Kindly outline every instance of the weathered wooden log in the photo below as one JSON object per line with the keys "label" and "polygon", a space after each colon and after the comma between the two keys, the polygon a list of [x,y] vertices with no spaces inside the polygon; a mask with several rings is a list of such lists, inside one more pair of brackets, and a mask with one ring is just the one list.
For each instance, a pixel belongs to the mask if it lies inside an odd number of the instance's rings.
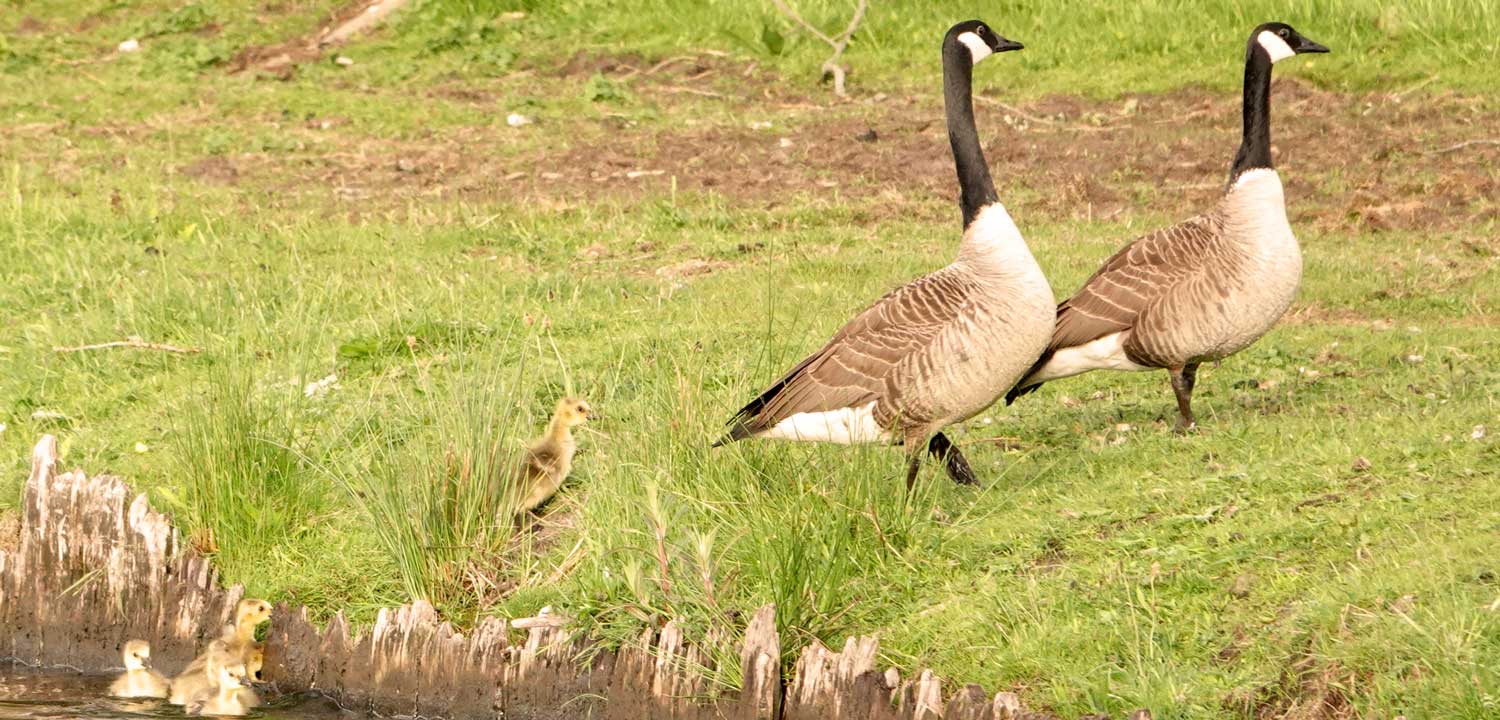
{"label": "weathered wooden log", "polygon": [[[552,616],[516,623],[526,641],[514,645],[508,623],[490,618],[464,634],[444,622],[432,606],[422,601],[380,612],[372,627],[356,636],[341,612],[319,629],[304,607],[277,606],[273,611],[263,674],[280,692],[317,691],[350,709],[424,718],[752,720],[1007,720],[1037,717],[1023,712],[1015,695],[1002,692],[989,699],[978,686],[966,686],[944,702],[941,681],[929,671],[904,684],[896,670],[877,671],[878,643],[874,638],[851,638],[837,654],[815,642],[798,656],[793,677],[782,683],[782,650],[772,605],[760,608],[749,621],[740,654],[741,676],[738,692],[717,691],[704,673],[712,657],[672,621],[611,652],[599,649]],[[92,671],[117,668],[120,647],[127,639],[148,639],[159,667],[169,672],[180,669],[229,622],[243,588],[221,588],[212,563],[181,544],[171,523],[117,477],[86,477],[80,470],[59,474],[56,439],[46,435],[36,446],[22,504],[21,542],[17,552],[0,552],[0,657],[40,666],[69,666]]]}

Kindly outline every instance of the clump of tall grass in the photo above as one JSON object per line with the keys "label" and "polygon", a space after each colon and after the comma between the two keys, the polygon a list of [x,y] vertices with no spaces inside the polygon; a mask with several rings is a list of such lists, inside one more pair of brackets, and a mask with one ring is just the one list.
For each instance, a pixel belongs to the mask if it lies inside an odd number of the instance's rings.
{"label": "clump of tall grass", "polygon": [[525,552],[519,537],[525,521],[517,515],[521,492],[513,468],[526,437],[517,408],[521,405],[514,383],[507,383],[493,371],[480,371],[467,378],[463,372],[440,387],[426,374],[401,413],[367,418],[352,434],[366,449],[361,466],[336,471],[336,476],[357,509],[365,515],[378,546],[390,557],[407,597],[429,601],[448,617],[461,621],[472,617],[503,597],[513,583],[506,578]]}
{"label": "clump of tall grass", "polygon": [[915,572],[923,552],[940,543],[947,529],[932,517],[933,492],[946,478],[928,473],[909,499],[898,474],[903,466],[901,451],[879,447],[840,448],[836,456],[820,446],[751,442],[713,450],[707,446],[721,427],[721,402],[707,394],[708,378],[647,362],[636,368],[643,394],[635,399],[640,417],[610,424],[610,442],[593,461],[608,468],[593,476],[578,521],[585,557],[570,577],[566,608],[597,636],[621,642],[636,637],[641,629],[675,621],[712,656],[714,668],[703,668],[718,685],[731,689],[739,683],[738,638],[756,607],[773,602],[787,662],[813,641],[838,646],[846,636],[880,627],[880,599],[893,579]]}
{"label": "clump of tall grass", "polygon": [[199,551],[216,556],[223,569],[233,575],[262,561],[279,543],[307,531],[309,522],[323,507],[319,484],[308,482],[308,468],[302,461],[299,408],[292,392],[285,399],[258,394],[252,374],[244,367],[219,368],[212,377],[173,418],[172,444],[180,491],[160,487],[157,492],[177,511],[179,522],[187,527],[189,542]]}

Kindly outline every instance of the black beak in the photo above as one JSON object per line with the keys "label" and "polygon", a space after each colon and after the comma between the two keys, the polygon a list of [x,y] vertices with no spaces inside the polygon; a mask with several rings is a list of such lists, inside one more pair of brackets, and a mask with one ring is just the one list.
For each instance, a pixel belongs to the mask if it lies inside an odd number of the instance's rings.
{"label": "black beak", "polygon": [[1022,43],[1004,38],[1000,38],[997,44],[992,47],[993,51],[997,53],[1020,50],[1025,47]]}
{"label": "black beak", "polygon": [[1306,53],[1326,53],[1330,52],[1328,48],[1323,45],[1305,38],[1300,38],[1299,45],[1295,48],[1295,52],[1299,54]]}

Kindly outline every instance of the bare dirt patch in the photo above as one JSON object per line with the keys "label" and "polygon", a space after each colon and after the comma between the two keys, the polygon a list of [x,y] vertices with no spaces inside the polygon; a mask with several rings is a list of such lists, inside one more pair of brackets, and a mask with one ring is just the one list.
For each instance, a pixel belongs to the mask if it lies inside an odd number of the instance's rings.
{"label": "bare dirt patch", "polygon": [[186,165],[180,171],[183,175],[198,181],[229,185],[237,184],[239,177],[238,171],[234,164],[229,159],[216,155],[202,158]]}
{"label": "bare dirt patch", "polygon": [[22,18],[18,23],[14,31],[17,36],[24,37],[42,34],[47,32],[49,28],[45,23],[32,16],[29,15]]}
{"label": "bare dirt patch", "polygon": [[[258,184],[311,192],[369,203],[403,205],[414,197],[536,201],[564,205],[682,191],[716,193],[733,202],[772,207],[801,195],[823,195],[842,202],[871,201],[871,221],[912,213],[913,199],[951,198],[955,189],[939,99],[903,97],[840,103],[791,95],[757,68],[714,56],[690,56],[651,63],[637,57],[579,57],[544,72],[560,77],[601,74],[624,81],[638,101],[681,115],[685,107],[737,121],[649,123],[605,110],[593,118],[538,118],[536,125],[508,128],[500,112],[489,126],[436,130],[402,142],[362,136],[354,128],[336,128],[326,153],[303,154],[292,163],[269,155],[240,169]],[[1446,150],[1469,139],[1500,136],[1500,113],[1483,110],[1474,99],[1449,95],[1405,99],[1391,94],[1343,95],[1285,79],[1276,86],[1274,148],[1287,188],[1290,211],[1298,227],[1349,232],[1467,229],[1500,216],[1500,144],[1474,144]],[[1012,213],[1030,218],[1060,220],[1125,219],[1144,209],[1178,217],[1203,210],[1220,194],[1239,135],[1238,94],[1188,88],[1164,94],[1131,96],[1111,101],[1056,96],[1020,105],[980,97],[978,112],[990,162]],[[491,103],[504,99],[497,91],[447,86],[428,92],[434,102]],[[545,148],[538,138],[558,139]]]}

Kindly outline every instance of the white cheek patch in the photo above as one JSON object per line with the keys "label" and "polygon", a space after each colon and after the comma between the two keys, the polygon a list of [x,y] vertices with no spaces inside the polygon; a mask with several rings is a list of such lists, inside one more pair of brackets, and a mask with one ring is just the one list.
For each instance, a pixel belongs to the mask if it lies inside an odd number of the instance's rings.
{"label": "white cheek patch", "polygon": [[956,39],[965,45],[969,50],[972,58],[972,63],[976,65],[994,52],[979,36],[972,32],[963,32]]}
{"label": "white cheek patch", "polygon": [[1268,53],[1270,60],[1273,64],[1283,59],[1293,56],[1295,53],[1285,40],[1270,31],[1263,31],[1257,35],[1257,43]]}

